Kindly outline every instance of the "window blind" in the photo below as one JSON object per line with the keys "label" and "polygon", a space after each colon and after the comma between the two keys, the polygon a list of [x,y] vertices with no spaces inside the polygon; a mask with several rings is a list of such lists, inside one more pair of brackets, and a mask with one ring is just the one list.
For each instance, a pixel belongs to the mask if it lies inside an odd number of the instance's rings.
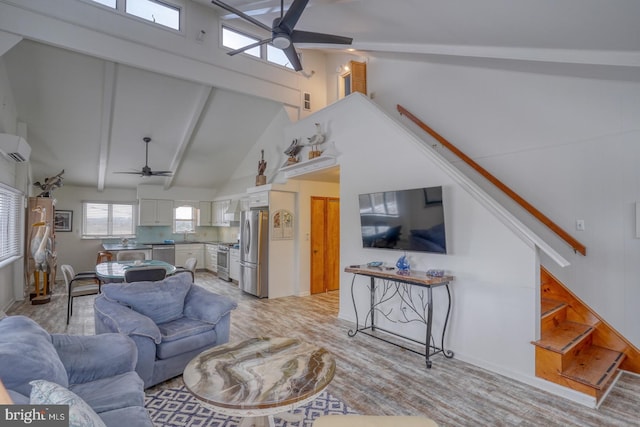
{"label": "window blind", "polygon": [[22,244],[21,233],[23,229],[23,194],[19,191],[13,188],[0,183],[0,261],[16,256],[22,255]]}

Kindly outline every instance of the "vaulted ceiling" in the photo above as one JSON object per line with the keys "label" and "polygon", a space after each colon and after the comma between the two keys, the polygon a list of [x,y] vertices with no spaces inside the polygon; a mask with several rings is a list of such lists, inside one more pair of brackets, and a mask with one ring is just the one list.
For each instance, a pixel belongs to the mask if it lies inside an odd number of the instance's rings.
{"label": "vaulted ceiling", "polygon": [[[65,168],[65,183],[103,188],[114,187],[134,187],[140,183],[173,186],[216,188],[225,182],[268,126],[283,110],[280,102],[196,82],[187,76],[167,75],[161,70],[149,70],[50,45],[47,40],[32,41],[26,37],[3,55],[20,122],[27,122],[34,178],[53,175]],[[429,0],[311,0],[296,28],[354,37],[353,47],[362,55],[446,55],[635,66],[640,66],[640,2],[633,0],[569,0],[560,2],[551,0],[463,0],[450,2]],[[228,3],[268,25],[279,15],[280,0],[227,0]],[[141,170],[145,160],[143,137],[151,137],[149,148],[149,166],[154,170],[172,170],[176,172],[173,178],[143,178],[113,172]],[[186,0],[219,16],[224,22],[237,23],[237,18],[211,4],[209,0]],[[0,4],[20,4],[10,0],[0,0]],[[327,46],[304,46],[326,51]],[[268,36],[256,30],[256,36]],[[81,0],[64,0],[70,4]]]}

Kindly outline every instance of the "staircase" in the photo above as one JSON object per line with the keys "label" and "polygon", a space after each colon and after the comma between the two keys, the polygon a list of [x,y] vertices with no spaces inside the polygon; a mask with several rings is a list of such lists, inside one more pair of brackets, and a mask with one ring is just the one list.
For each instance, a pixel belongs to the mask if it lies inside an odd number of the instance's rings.
{"label": "staircase", "polygon": [[541,267],[541,338],[533,343],[536,347],[536,376],[594,397],[598,405],[616,378],[619,369],[640,373],[640,351],[616,331],[545,269]]}

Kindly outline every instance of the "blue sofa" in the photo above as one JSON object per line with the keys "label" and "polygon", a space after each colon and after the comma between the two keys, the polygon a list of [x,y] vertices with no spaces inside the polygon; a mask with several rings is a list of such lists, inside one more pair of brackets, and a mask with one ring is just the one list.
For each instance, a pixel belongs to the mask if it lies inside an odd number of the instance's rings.
{"label": "blue sofa", "polygon": [[99,417],[108,426],[152,427],[153,425],[144,406],[143,382],[134,370],[137,354],[136,346],[130,338],[117,334],[94,336],[80,336],[57,334],[50,334],[30,318],[23,316],[9,316],[0,319],[0,378],[7,389],[14,404],[29,404],[32,388],[30,382],[36,380],[44,380],[54,384],[66,393],[70,390],[82,399]]}
{"label": "blue sofa", "polygon": [[191,282],[191,276],[187,273],[180,273],[160,281],[152,282],[135,282],[127,284],[107,284],[102,286],[102,294],[94,300],[95,334],[115,332],[127,335],[132,338],[138,349],[138,359],[135,370],[143,380],[145,388],[149,387],[181,374],[188,362],[205,349],[229,342],[230,312],[238,306],[232,299],[211,292]]}

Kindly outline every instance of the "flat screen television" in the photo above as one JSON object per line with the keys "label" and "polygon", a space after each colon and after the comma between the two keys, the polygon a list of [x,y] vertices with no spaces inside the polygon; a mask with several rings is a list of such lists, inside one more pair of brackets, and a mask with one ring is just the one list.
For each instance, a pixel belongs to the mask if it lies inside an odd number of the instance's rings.
{"label": "flat screen television", "polygon": [[442,193],[442,186],[360,194],[359,201],[362,241],[365,248],[378,248],[447,254],[446,245],[445,224]]}

